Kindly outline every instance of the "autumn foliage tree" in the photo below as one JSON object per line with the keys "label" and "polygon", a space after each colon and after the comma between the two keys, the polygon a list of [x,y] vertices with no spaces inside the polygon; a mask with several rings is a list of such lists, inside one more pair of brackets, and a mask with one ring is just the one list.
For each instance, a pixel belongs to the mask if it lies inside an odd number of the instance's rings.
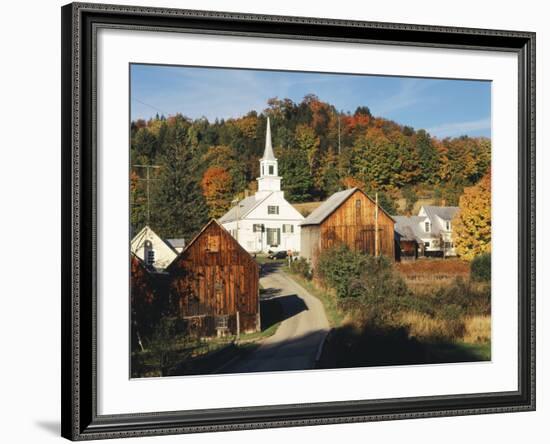
{"label": "autumn foliage tree", "polygon": [[[230,177],[231,197],[243,197],[245,189],[252,190],[260,173],[258,160],[263,154],[267,117],[271,122],[272,142],[279,161],[279,173],[282,177],[282,189],[290,202],[323,200],[349,183],[358,183],[367,193],[384,192],[395,201],[403,197],[403,189],[412,190],[420,196],[438,200],[444,205],[456,205],[465,187],[473,186],[487,173],[491,158],[491,142],[489,138],[465,136],[439,139],[421,129],[417,130],[371,113],[367,106],[360,106],[354,112],[337,110],[333,105],[309,93],[299,103],[287,98],[270,98],[264,111],[251,111],[239,117],[210,121],[205,118],[191,119],[180,114],[166,117],[158,115],[147,120],[140,119],[131,123],[131,165],[162,165],[159,180],[149,184],[158,191],[151,190],[151,219],[154,229],[172,237],[194,232],[196,223],[213,214],[219,214],[229,191],[212,177],[208,181],[207,192],[212,192],[207,210],[198,217],[190,216],[192,230],[184,229],[178,221],[188,211],[184,208],[197,190],[204,204],[203,180],[210,167],[222,168]],[[132,195],[132,224],[138,231],[144,223],[144,181],[133,176]],[[177,183],[186,185],[193,192],[181,194],[175,187]],[[174,146],[185,147],[184,154],[172,152]]]}
{"label": "autumn foliage tree", "polygon": [[222,167],[212,166],[205,171],[201,183],[204,196],[209,209],[209,216],[212,218],[219,218],[228,210],[231,204],[233,183],[232,185],[232,176]]}
{"label": "autumn foliage tree", "polygon": [[491,252],[491,175],[489,171],[475,186],[465,188],[464,193],[460,198],[459,203],[459,211],[453,221],[454,241],[458,255],[467,260],[471,260],[478,255]]}

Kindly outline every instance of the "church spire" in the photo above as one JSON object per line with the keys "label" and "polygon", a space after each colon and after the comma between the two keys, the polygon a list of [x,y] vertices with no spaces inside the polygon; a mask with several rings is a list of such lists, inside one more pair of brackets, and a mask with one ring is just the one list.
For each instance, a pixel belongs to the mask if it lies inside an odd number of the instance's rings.
{"label": "church spire", "polygon": [[267,124],[266,137],[264,153],[262,159],[263,160],[275,161],[276,159],[274,155],[272,147],[271,133],[270,124],[270,120],[268,116],[267,120]]}
{"label": "church spire", "polygon": [[258,191],[256,194],[257,197],[261,197],[265,195],[265,193],[276,192],[281,192],[281,177],[278,176],[278,162],[274,155],[272,145],[270,123],[269,116],[267,122],[265,147],[263,156],[260,160],[260,177],[258,177]]}

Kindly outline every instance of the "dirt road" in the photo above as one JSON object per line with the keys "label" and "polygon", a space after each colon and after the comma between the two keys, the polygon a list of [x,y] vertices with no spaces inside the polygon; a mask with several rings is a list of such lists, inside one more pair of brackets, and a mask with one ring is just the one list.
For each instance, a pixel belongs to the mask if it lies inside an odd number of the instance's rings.
{"label": "dirt road", "polygon": [[297,283],[288,275],[282,271],[280,266],[273,264],[265,265],[260,282],[265,290],[266,298],[277,298],[282,307],[284,319],[274,335],[266,339],[259,348],[223,369],[221,373],[237,373],[269,371],[310,369],[314,366],[317,353],[322,342],[329,329],[329,324],[322,303]]}

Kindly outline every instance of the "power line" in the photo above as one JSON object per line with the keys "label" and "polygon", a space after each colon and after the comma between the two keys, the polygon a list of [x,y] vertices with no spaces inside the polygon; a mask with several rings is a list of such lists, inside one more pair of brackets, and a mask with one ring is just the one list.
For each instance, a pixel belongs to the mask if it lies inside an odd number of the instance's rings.
{"label": "power line", "polygon": [[132,99],[139,103],[149,107],[165,115],[169,115],[170,114],[152,105],[133,97]]}

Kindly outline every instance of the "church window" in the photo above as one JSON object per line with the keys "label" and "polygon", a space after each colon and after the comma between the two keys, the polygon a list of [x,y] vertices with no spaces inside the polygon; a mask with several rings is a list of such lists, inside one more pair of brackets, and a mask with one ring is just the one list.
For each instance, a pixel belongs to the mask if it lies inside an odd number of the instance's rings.
{"label": "church window", "polygon": [[274,175],[274,167],[273,165],[269,165],[269,175]]}
{"label": "church window", "polygon": [[294,231],[294,226],[291,224],[283,224],[283,233],[293,233]]}
{"label": "church window", "polygon": [[279,213],[279,206],[270,206],[272,205],[268,206],[268,214],[271,215],[278,215]]}
{"label": "church window", "polygon": [[151,249],[147,251],[147,256],[146,261],[148,265],[153,265],[155,261],[155,251]]}

